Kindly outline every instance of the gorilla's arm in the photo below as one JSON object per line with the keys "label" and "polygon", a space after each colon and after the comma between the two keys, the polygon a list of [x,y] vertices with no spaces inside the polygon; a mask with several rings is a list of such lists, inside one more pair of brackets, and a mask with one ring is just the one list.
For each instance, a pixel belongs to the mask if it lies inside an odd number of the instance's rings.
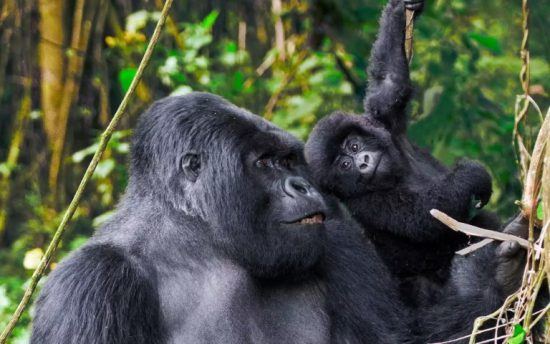
{"label": "gorilla's arm", "polygon": [[404,49],[405,33],[405,5],[410,8],[411,3],[420,10],[424,2],[418,1],[391,0],[383,12],[378,36],[373,46],[368,69],[368,88],[364,103],[365,109],[367,114],[387,125],[388,129],[397,133],[404,132],[406,128],[406,114],[405,110],[412,93],[412,87],[409,77],[409,68]]}
{"label": "gorilla's arm", "polygon": [[327,221],[328,237],[328,245],[325,266],[328,272],[328,293],[327,302],[332,321],[331,331],[332,343],[357,343],[362,342],[359,338],[369,338],[369,342],[384,343],[404,343],[406,338],[401,328],[407,327],[407,322],[410,318],[407,314],[407,308],[401,303],[396,287],[397,283],[377,255],[372,243],[364,238],[361,233],[362,229],[353,221],[333,221]]}
{"label": "gorilla's arm", "polygon": [[[424,299],[424,307],[420,307],[420,321],[419,328],[424,329],[424,342],[430,342],[448,340],[471,334],[474,319],[492,312],[499,308],[507,297],[519,288],[525,264],[525,251],[517,243],[509,242],[494,242],[466,256],[455,256],[452,263],[451,278],[437,296]],[[520,214],[504,228],[504,232],[523,237],[527,237],[528,223]],[[477,337],[478,339],[494,337],[494,330]],[[488,321],[484,328],[496,326],[494,322]]]}
{"label": "gorilla's arm", "polygon": [[158,301],[150,281],[144,272],[117,249],[111,246],[86,246],[57,267],[48,278],[37,302],[31,343],[41,344],[66,343],[91,343],[95,344],[106,343],[124,343],[133,344],[160,343],[161,337],[159,322],[159,308]]}
{"label": "gorilla's arm", "polygon": [[441,178],[426,184],[404,181],[404,187],[400,187],[387,191],[378,191],[375,196],[369,195],[365,197],[375,197],[380,201],[374,202],[367,200],[356,204],[364,207],[361,211],[355,210],[356,205],[351,205],[354,214],[360,218],[362,223],[366,223],[372,225],[379,230],[387,231],[417,242],[434,241],[449,234],[449,229],[431,216],[430,210],[435,208],[460,221],[469,221],[476,199],[480,200],[482,205],[486,204],[491,194],[491,177],[481,164],[470,161],[463,161]]}

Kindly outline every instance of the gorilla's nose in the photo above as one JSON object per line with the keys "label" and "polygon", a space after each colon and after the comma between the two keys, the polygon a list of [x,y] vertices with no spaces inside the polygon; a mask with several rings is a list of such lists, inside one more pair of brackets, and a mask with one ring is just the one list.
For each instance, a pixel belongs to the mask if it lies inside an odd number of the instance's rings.
{"label": "gorilla's nose", "polygon": [[292,176],[285,179],[283,185],[283,189],[285,193],[289,196],[294,198],[303,197],[309,197],[316,196],[317,192],[310,183],[303,178],[299,177]]}
{"label": "gorilla's nose", "polygon": [[356,161],[356,165],[358,169],[362,172],[367,170],[369,166],[369,163],[371,159],[369,152],[362,152],[358,154],[355,161]]}

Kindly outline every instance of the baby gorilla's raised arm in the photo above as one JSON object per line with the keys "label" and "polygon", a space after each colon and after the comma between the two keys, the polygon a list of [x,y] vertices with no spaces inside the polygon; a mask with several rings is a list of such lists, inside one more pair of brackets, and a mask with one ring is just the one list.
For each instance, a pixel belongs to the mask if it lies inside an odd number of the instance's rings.
{"label": "baby gorilla's raised arm", "polygon": [[404,48],[405,36],[405,8],[414,10],[417,15],[423,8],[423,0],[391,0],[382,14],[379,33],[372,49],[368,70],[369,79],[367,92],[364,104],[366,113],[386,125],[389,130],[400,133],[406,131],[406,114],[405,109],[411,97],[412,87],[409,77],[409,68]]}

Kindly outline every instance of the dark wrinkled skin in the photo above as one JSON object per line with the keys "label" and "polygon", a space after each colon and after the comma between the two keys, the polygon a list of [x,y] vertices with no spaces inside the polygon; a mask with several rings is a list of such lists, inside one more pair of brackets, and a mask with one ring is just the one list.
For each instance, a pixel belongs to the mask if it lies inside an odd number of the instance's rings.
{"label": "dark wrinkled skin", "polygon": [[429,210],[436,208],[458,220],[495,230],[501,226],[495,215],[480,210],[488,201],[491,195],[491,178],[483,166],[473,161],[461,160],[453,168],[448,168],[434,158],[429,153],[410,142],[406,134],[407,120],[406,109],[411,97],[412,89],[404,47],[405,8],[414,9],[417,18],[423,8],[423,1],[406,1],[392,0],[383,12],[378,38],[374,45],[369,64],[369,82],[364,104],[365,114],[353,115],[337,112],[321,120],[310,135],[305,150],[306,160],[313,170],[315,180],[323,190],[338,197],[349,209],[354,218],[362,225],[368,237],[374,242],[378,252],[388,267],[403,283],[403,288],[406,299],[414,299],[417,281],[422,285],[424,280],[440,284],[447,280],[454,252],[466,246],[470,238],[462,234],[452,231],[431,216]]}

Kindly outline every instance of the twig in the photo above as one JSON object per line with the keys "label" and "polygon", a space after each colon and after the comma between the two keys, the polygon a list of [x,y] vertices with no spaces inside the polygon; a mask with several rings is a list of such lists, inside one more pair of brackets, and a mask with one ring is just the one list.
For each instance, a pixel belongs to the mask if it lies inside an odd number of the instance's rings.
{"label": "twig", "polygon": [[408,10],[405,10],[406,24],[405,31],[405,50],[407,61],[410,63],[412,59],[413,51],[413,42],[414,20],[414,11],[410,10],[406,9]]}
{"label": "twig", "polygon": [[512,235],[508,234],[484,229],[468,224],[460,222],[456,220],[444,213],[436,209],[432,209],[430,212],[431,215],[447,226],[456,231],[465,233],[465,234],[479,237],[495,239],[501,241],[514,241],[521,245],[522,247],[527,248],[529,247],[529,242],[522,238]]}
{"label": "twig", "polygon": [[479,249],[494,241],[495,240],[491,239],[488,238],[469,246],[461,250],[455,252],[456,254],[461,255],[466,255]]}
{"label": "twig", "polygon": [[83,193],[98,164],[112,134],[124,113],[135,90],[151,58],[154,49],[157,43],[168,13],[173,1],[174,0],[166,0],[162,11],[150,41],[134,77],[127,91],[118,108],[105,131],[101,135],[98,147],[75,193],[38,267],[34,272],[22,299],[8,324],[0,336],[0,344],[5,344],[8,338],[29,302],[32,295],[35,290],[37,285],[57,248],[63,234],[79,203]]}

